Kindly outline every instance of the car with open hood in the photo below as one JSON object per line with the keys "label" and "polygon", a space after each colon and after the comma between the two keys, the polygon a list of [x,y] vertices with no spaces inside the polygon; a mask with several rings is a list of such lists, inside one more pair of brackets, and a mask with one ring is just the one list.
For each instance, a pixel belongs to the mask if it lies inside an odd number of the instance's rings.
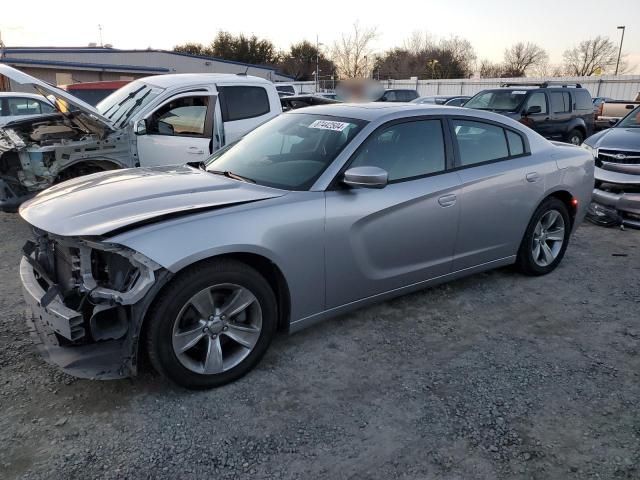
{"label": "car with open hood", "polygon": [[595,223],[608,226],[621,225],[640,229],[640,105],[611,127],[597,133],[585,140],[582,146],[594,156],[596,165],[595,172],[595,186],[593,194],[593,201],[588,212],[588,218]]}
{"label": "car with open hood", "polygon": [[53,101],[57,112],[8,123],[0,129],[0,208],[9,212],[37,192],[64,180],[100,171],[132,167],[182,164],[206,159],[212,152],[236,140],[257,126],[283,112],[274,84],[262,78],[243,75],[221,74],[181,74],[153,76],[132,81],[93,107],[64,90],[53,86],[6,65],[0,65],[0,74],[23,86],[30,86]]}
{"label": "car with open hood", "polygon": [[32,227],[35,237],[25,245],[20,271],[25,297],[33,313],[29,320],[46,358],[70,374],[91,378],[120,378],[136,374],[141,351],[146,351],[154,367],[176,383],[191,388],[216,387],[246,374],[266,351],[277,330],[294,332],[317,322],[369,304],[477,272],[515,263],[526,275],[544,275],[554,270],[563,258],[572,231],[581,223],[593,189],[594,158],[585,150],[571,145],[555,145],[519,123],[497,114],[454,107],[386,103],[317,105],[284,113],[213,154],[208,160],[177,167],[163,166],[96,173],[53,186],[22,205],[20,214]]}

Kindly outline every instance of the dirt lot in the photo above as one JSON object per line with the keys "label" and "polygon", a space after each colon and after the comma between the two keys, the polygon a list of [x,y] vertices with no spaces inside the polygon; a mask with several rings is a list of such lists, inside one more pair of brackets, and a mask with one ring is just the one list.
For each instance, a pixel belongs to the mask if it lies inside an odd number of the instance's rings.
{"label": "dirt lot", "polygon": [[13,216],[0,214],[0,478],[199,478],[368,479],[372,478],[497,479],[595,479],[640,478],[640,232],[612,230],[584,225],[573,239],[564,262],[556,272],[544,278],[525,278],[508,269],[483,274],[376,306],[327,322],[296,335],[278,338],[259,367],[241,381],[218,390],[194,393],[172,387],[148,370],[135,380],[104,382],[75,380],[40,361],[26,332],[17,271],[20,249],[28,229]]}

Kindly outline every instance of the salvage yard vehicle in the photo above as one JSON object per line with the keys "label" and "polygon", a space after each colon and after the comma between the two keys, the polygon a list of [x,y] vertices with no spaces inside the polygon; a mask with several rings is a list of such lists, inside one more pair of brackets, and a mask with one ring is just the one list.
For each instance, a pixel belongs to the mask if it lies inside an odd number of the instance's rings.
{"label": "salvage yard vehicle", "polygon": [[554,270],[563,258],[572,231],[582,222],[593,188],[594,159],[586,150],[570,145],[555,145],[514,120],[492,113],[453,107],[371,103],[314,106],[284,113],[212,155],[207,161],[182,166],[133,169],[98,173],[51,187],[23,205],[19,213],[33,228],[34,240],[27,242],[19,270],[26,299],[34,314],[31,321],[46,358],[73,375],[94,378],[119,378],[136,374],[140,352],[146,350],[154,367],[173,381],[188,388],[209,388],[233,381],[248,372],[264,354],[277,330],[295,331],[357,308],[467,275],[515,263],[527,275],[544,275]]}
{"label": "salvage yard vehicle", "polygon": [[0,92],[0,126],[19,119],[31,118],[43,114],[51,113],[55,112],[53,105],[45,98],[41,95],[35,94],[16,92]]}
{"label": "salvage yard vehicle", "polygon": [[419,97],[418,92],[414,89],[400,89],[396,88],[394,89],[386,89],[382,95],[377,101],[382,102],[410,102],[414,100]]}
{"label": "salvage yard vehicle", "polygon": [[596,114],[596,127],[599,129],[608,128],[624,117],[633,110],[640,105],[640,101],[607,100],[599,105]]}
{"label": "salvage yard vehicle", "polygon": [[564,141],[575,145],[579,145],[594,132],[594,110],[591,96],[589,92],[579,84],[573,84],[550,82],[541,83],[525,83],[503,84],[503,88],[483,90],[466,102],[464,107],[496,112],[517,120],[549,139]]}
{"label": "salvage yard vehicle", "polygon": [[305,95],[301,95],[281,96],[280,100],[283,112],[295,109],[318,105],[322,105],[340,103],[340,101],[322,96],[313,94],[309,94]]}
{"label": "salvage yard vehicle", "polygon": [[203,160],[220,147],[233,142],[254,128],[282,112],[279,98],[273,83],[258,77],[228,74],[182,74],[153,76],[132,81],[93,107],[67,92],[5,65],[0,65],[0,73],[17,83],[31,86],[44,95],[52,95],[60,112],[10,123],[0,129],[0,210],[11,211],[37,192],[61,181],[95,172],[131,167],[178,164]]}
{"label": "salvage yard vehicle", "polygon": [[461,95],[440,95],[436,96],[427,96],[419,97],[411,101],[411,103],[422,104],[434,104],[441,105],[458,106],[462,106],[472,97]]}
{"label": "salvage yard vehicle", "polygon": [[594,156],[596,165],[595,172],[595,187],[593,193],[593,200],[588,211],[588,217],[592,222],[607,226],[621,225],[640,228],[640,106],[638,106],[613,127],[595,134],[586,140],[582,146]]}

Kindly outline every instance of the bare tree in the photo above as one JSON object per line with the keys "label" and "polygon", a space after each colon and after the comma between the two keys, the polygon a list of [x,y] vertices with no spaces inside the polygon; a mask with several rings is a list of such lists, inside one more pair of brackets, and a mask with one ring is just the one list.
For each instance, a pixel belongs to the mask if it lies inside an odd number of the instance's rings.
{"label": "bare tree", "polygon": [[544,62],[534,66],[530,70],[530,75],[537,77],[559,77],[564,75],[564,70],[562,65],[557,65],[551,64],[547,62]]}
{"label": "bare tree", "polygon": [[410,36],[404,41],[402,49],[414,55],[418,55],[422,52],[430,50],[434,48],[436,43],[432,35],[427,32],[415,31],[410,34]]}
{"label": "bare tree", "polygon": [[504,69],[504,65],[497,63],[492,62],[486,59],[480,60],[479,72],[481,78],[499,78],[503,76]]}
{"label": "bare tree", "polygon": [[[568,74],[578,76],[587,76],[592,75],[600,70],[604,71],[613,70],[616,64],[618,52],[617,46],[607,37],[598,36],[581,42],[578,45],[565,51],[563,55],[564,61],[564,67]],[[619,73],[627,71],[628,66],[623,59],[620,63]]]}
{"label": "bare tree", "polygon": [[443,52],[449,52],[452,59],[451,65],[454,67],[452,71],[457,69],[462,71],[465,77],[469,77],[473,73],[476,56],[474,48],[469,40],[457,36],[453,36],[447,39],[442,39],[439,43],[439,49]]}
{"label": "bare tree", "polygon": [[349,34],[342,34],[341,38],[334,43],[332,50],[332,59],[335,64],[339,74],[343,78],[359,78],[368,76],[371,70],[375,60],[371,43],[376,39],[378,34],[376,27],[368,28],[361,28],[357,22],[353,26],[353,31]]}
{"label": "bare tree", "polygon": [[521,77],[526,75],[527,71],[533,67],[541,64],[547,62],[548,58],[547,52],[536,44],[530,43],[519,42],[505,50],[504,55],[504,64],[505,70],[504,75],[510,77]]}

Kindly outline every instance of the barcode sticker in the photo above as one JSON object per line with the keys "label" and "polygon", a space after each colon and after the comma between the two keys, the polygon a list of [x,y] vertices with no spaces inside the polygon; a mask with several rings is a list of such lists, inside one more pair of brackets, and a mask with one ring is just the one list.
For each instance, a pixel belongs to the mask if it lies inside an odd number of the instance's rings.
{"label": "barcode sticker", "polygon": [[336,121],[322,120],[317,120],[310,124],[308,128],[320,129],[336,131],[341,132],[351,124],[349,123]]}

